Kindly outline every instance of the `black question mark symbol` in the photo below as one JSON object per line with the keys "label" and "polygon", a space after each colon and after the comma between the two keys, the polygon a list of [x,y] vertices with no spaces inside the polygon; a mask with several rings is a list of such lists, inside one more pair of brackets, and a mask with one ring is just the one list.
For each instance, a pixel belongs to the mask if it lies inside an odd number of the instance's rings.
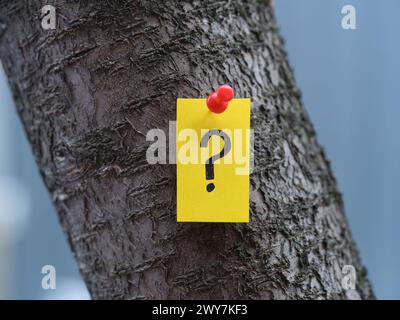
{"label": "black question mark symbol", "polygon": [[[229,137],[226,133],[221,130],[217,129],[212,129],[203,136],[201,140],[200,147],[207,148],[208,144],[210,138],[214,135],[218,136],[224,140],[224,146],[221,152],[211,157],[206,161],[205,168],[206,176],[206,180],[214,180],[214,162],[219,159],[223,158],[227,154],[228,154],[231,149],[231,141]],[[215,188],[214,183],[209,183],[206,188],[208,192],[212,192]]]}

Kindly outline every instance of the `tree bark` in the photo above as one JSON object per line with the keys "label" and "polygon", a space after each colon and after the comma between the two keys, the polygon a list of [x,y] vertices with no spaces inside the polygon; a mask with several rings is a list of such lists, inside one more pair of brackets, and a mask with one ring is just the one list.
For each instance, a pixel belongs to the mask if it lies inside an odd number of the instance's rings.
{"label": "tree bark", "polygon": [[[304,108],[277,29],[272,6],[268,1],[172,1],[55,1],[57,25],[55,30],[41,29],[41,2],[0,0],[0,56],[38,166],[56,207],[60,220],[92,297],[98,299],[320,299],[373,298],[373,293],[346,223],[341,195],[337,190],[335,179]],[[255,131],[255,169],[250,177],[250,224],[176,223],[176,165],[149,165],[146,161],[146,132],[154,127],[168,130],[168,121],[176,119],[176,98],[181,97],[203,98],[222,83],[231,83],[238,97],[252,97],[252,127]],[[343,290],[343,265],[353,265],[357,273],[356,290]]]}

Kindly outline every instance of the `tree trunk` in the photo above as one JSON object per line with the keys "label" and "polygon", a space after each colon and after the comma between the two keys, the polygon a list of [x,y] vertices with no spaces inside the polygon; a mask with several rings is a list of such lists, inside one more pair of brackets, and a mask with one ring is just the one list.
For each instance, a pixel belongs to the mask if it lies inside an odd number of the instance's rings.
{"label": "tree trunk", "polygon": [[[342,200],[328,162],[317,142],[314,130],[304,109],[278,33],[272,6],[268,1],[172,1],[56,1],[57,28],[45,31],[41,26],[41,1],[0,1],[0,56],[38,166],[55,204],[60,220],[92,297],[96,299],[320,299],[373,298],[373,293],[347,225]],[[176,98],[181,97],[205,98],[211,90],[224,83],[232,84],[237,97],[252,97],[252,127],[255,131],[255,169],[250,177],[250,224],[176,223],[176,165],[148,165],[145,156],[148,144],[144,135],[152,128],[168,129],[168,121],[176,118]],[[355,290],[343,290],[343,265],[354,265],[357,277]]]}

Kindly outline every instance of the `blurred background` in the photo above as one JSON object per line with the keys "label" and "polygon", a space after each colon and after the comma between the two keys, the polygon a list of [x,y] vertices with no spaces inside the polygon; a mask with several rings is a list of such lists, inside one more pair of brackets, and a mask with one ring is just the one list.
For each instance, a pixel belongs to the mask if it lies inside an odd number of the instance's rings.
{"label": "blurred background", "polygon": [[[400,106],[399,102],[400,46],[398,35],[400,28],[400,0],[375,1],[371,0],[324,1],[318,0],[275,0],[277,20],[285,40],[290,62],[294,69],[298,85],[302,91],[304,104],[310,115],[318,134],[319,141],[324,147],[338,181],[339,187],[343,194],[352,233],[359,247],[362,259],[367,268],[377,297],[381,299],[400,299],[400,252],[397,246],[400,241],[400,201],[398,181],[400,181]],[[21,125],[2,69],[0,69],[0,299],[88,299],[89,295],[81,279],[47,192],[41,180]],[[44,265],[52,265],[56,268],[57,290],[43,290],[41,284],[43,276],[41,270]],[[343,5],[353,5],[356,10],[356,30],[344,30],[340,24],[343,16],[341,12]]]}

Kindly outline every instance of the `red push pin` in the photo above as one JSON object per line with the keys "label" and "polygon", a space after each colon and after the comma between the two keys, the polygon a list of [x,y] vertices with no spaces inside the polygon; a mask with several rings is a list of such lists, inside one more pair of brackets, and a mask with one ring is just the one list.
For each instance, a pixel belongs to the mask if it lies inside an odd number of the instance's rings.
{"label": "red push pin", "polygon": [[214,112],[215,113],[221,113],[225,111],[228,105],[228,102],[232,100],[234,96],[234,92],[232,88],[228,85],[220,85],[216,92],[213,92],[208,96],[207,101],[207,105],[210,111]]}

